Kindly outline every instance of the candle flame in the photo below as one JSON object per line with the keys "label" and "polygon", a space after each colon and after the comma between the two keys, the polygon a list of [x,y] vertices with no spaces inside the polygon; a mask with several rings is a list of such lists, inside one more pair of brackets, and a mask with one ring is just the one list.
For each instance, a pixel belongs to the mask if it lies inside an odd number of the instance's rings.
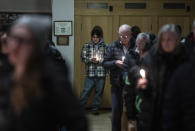
{"label": "candle flame", "polygon": [[141,77],[144,78],[146,77],[146,74],[144,69],[141,69],[140,72]]}
{"label": "candle flame", "polygon": [[125,57],[125,56],[122,56],[122,60],[124,63]]}

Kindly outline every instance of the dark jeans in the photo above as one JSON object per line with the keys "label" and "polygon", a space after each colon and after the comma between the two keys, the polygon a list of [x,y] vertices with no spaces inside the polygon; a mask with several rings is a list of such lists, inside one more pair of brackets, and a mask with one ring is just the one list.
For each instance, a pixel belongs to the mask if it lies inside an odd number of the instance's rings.
{"label": "dark jeans", "polygon": [[100,107],[102,100],[102,96],[104,88],[105,82],[105,77],[90,77],[86,76],[84,84],[83,92],[82,93],[80,102],[82,106],[85,106],[88,100],[89,96],[90,95],[93,88],[95,88],[95,91],[96,93],[94,101],[92,107],[93,110],[98,110]]}
{"label": "dark jeans", "polygon": [[123,102],[122,91],[122,86],[112,85],[111,93],[112,99],[112,131],[121,131],[121,118],[123,106]]}

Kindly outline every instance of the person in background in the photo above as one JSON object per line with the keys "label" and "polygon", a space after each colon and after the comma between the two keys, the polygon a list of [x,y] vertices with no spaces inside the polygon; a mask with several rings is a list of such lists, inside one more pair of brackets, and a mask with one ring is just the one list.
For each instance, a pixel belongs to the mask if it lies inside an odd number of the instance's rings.
{"label": "person in background", "polygon": [[136,106],[138,112],[137,116],[138,120],[138,131],[157,131],[161,130],[162,118],[162,114],[163,102],[165,93],[165,89],[166,90],[171,77],[177,68],[187,60],[188,58],[185,52],[185,48],[180,44],[180,35],[177,30],[176,25],[172,24],[168,24],[163,26],[159,32],[158,37],[158,41],[144,57],[142,63],[141,68],[145,70],[145,75],[139,78],[138,81],[137,87],[138,93],[137,93],[139,104],[140,105]]}
{"label": "person in background", "polygon": [[124,86],[123,77],[123,62],[125,58],[126,53],[131,49],[133,49],[135,44],[134,41],[133,36],[132,38],[131,26],[124,24],[119,27],[119,39],[112,43],[108,48],[106,54],[104,58],[103,64],[105,68],[110,70],[110,78],[111,86],[112,105],[112,131],[121,131],[121,117],[123,110],[123,98],[122,91]]}
{"label": "person in background", "polygon": [[53,59],[55,59],[53,60],[57,62],[57,63],[66,65],[65,61],[62,56],[59,50],[58,50],[53,42],[53,41],[48,40],[48,41],[45,48],[46,52],[46,56],[47,55]]}
{"label": "person in background", "polygon": [[141,29],[137,26],[135,26],[137,25],[133,26],[131,30],[132,30],[132,38],[133,36],[135,40],[136,39],[138,34],[141,33]]}
{"label": "person in background", "polygon": [[139,33],[136,40],[136,50],[130,50],[126,55],[123,66],[125,69],[124,78],[125,76],[125,83],[124,94],[125,106],[127,110],[126,113],[129,127],[136,129],[136,123],[135,125],[136,115],[135,101],[136,95],[136,84],[138,76],[139,68],[141,61],[141,60],[146,53],[151,47],[152,44],[151,43],[150,39],[149,34],[145,33]]}
{"label": "person in background", "polygon": [[87,103],[89,96],[91,93],[93,88],[95,88],[95,91],[96,93],[92,107],[92,112],[94,115],[98,115],[99,113],[99,109],[102,101],[102,97],[104,89],[105,83],[106,71],[103,66],[102,64],[103,60],[106,50],[107,47],[103,39],[103,33],[102,29],[98,26],[95,26],[92,31],[91,34],[91,39],[88,43],[84,44],[82,50],[81,55],[81,59],[85,64],[86,70],[86,74],[83,91],[81,95],[80,101],[81,105],[85,107]]}
{"label": "person in background", "polygon": [[[157,39],[155,34],[151,33],[147,33],[149,36],[150,40],[150,44],[146,46],[150,49],[154,44],[158,43],[157,42]],[[146,48],[146,47],[145,46],[145,48]]]}
{"label": "person in background", "polygon": [[58,64],[49,57],[45,55],[45,46],[47,43],[47,32],[51,26],[49,17],[39,16],[27,16],[22,16],[14,22],[12,26],[8,35],[8,50],[9,52],[8,57],[10,62],[14,67],[14,71],[12,79],[12,89],[10,95],[11,106],[13,107],[15,118],[12,125],[9,126],[12,127],[12,130],[19,131],[41,131],[45,130],[49,131],[53,131],[57,130],[57,127],[65,126],[68,131],[87,131],[87,122],[85,117],[84,112],[80,106],[79,102],[73,94],[71,87],[70,81],[68,78],[68,74],[62,65]]}
{"label": "person in background", "polygon": [[192,26],[192,32],[188,34],[189,35],[185,38],[185,42],[184,43],[186,44],[184,44],[186,48],[188,53],[190,54],[188,55],[192,55],[194,50],[195,44],[195,21],[194,19]]}

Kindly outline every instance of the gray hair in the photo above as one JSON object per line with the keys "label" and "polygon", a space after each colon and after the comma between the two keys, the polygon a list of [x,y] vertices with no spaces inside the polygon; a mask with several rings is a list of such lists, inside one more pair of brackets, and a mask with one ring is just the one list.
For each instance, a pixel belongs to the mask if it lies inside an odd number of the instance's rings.
{"label": "gray hair", "polygon": [[131,26],[127,24],[124,24],[120,26],[119,29],[119,33],[124,31],[127,32],[131,32]]}
{"label": "gray hair", "polygon": [[33,37],[33,40],[34,38],[36,44],[37,44],[39,48],[43,49],[45,46],[47,42],[48,38],[49,30],[51,27],[51,20],[50,18],[46,16],[34,15],[24,15],[20,17],[12,24],[11,29],[15,28],[16,27],[24,27],[32,33]]}
{"label": "gray hair", "polygon": [[142,40],[142,39],[146,40],[147,43],[150,43],[150,38],[148,34],[146,33],[139,33],[136,39],[136,42],[138,40]]}
{"label": "gray hair", "polygon": [[171,32],[175,34],[176,35],[176,39],[179,40],[180,38],[180,32],[176,26],[175,24],[167,24],[163,26],[160,30],[158,34],[158,43],[160,46],[160,44],[162,38],[162,34],[167,32]]}

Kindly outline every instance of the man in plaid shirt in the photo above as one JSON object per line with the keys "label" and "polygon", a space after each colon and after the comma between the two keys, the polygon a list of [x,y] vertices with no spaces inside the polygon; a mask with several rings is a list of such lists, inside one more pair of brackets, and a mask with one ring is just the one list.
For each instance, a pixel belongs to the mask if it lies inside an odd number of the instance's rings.
{"label": "man in plaid shirt", "polygon": [[107,47],[103,40],[103,34],[101,29],[99,26],[95,26],[97,27],[94,27],[91,33],[91,41],[85,44],[84,45],[81,54],[81,59],[83,63],[84,61],[86,68],[86,76],[84,84],[84,86],[80,101],[83,106],[85,106],[88,100],[88,98],[93,88],[95,88],[96,95],[93,103],[92,108],[93,114],[97,115],[99,114],[98,110],[99,110],[102,99],[102,96],[104,88],[105,83],[106,71],[102,65],[103,59],[105,54],[106,48]]}

